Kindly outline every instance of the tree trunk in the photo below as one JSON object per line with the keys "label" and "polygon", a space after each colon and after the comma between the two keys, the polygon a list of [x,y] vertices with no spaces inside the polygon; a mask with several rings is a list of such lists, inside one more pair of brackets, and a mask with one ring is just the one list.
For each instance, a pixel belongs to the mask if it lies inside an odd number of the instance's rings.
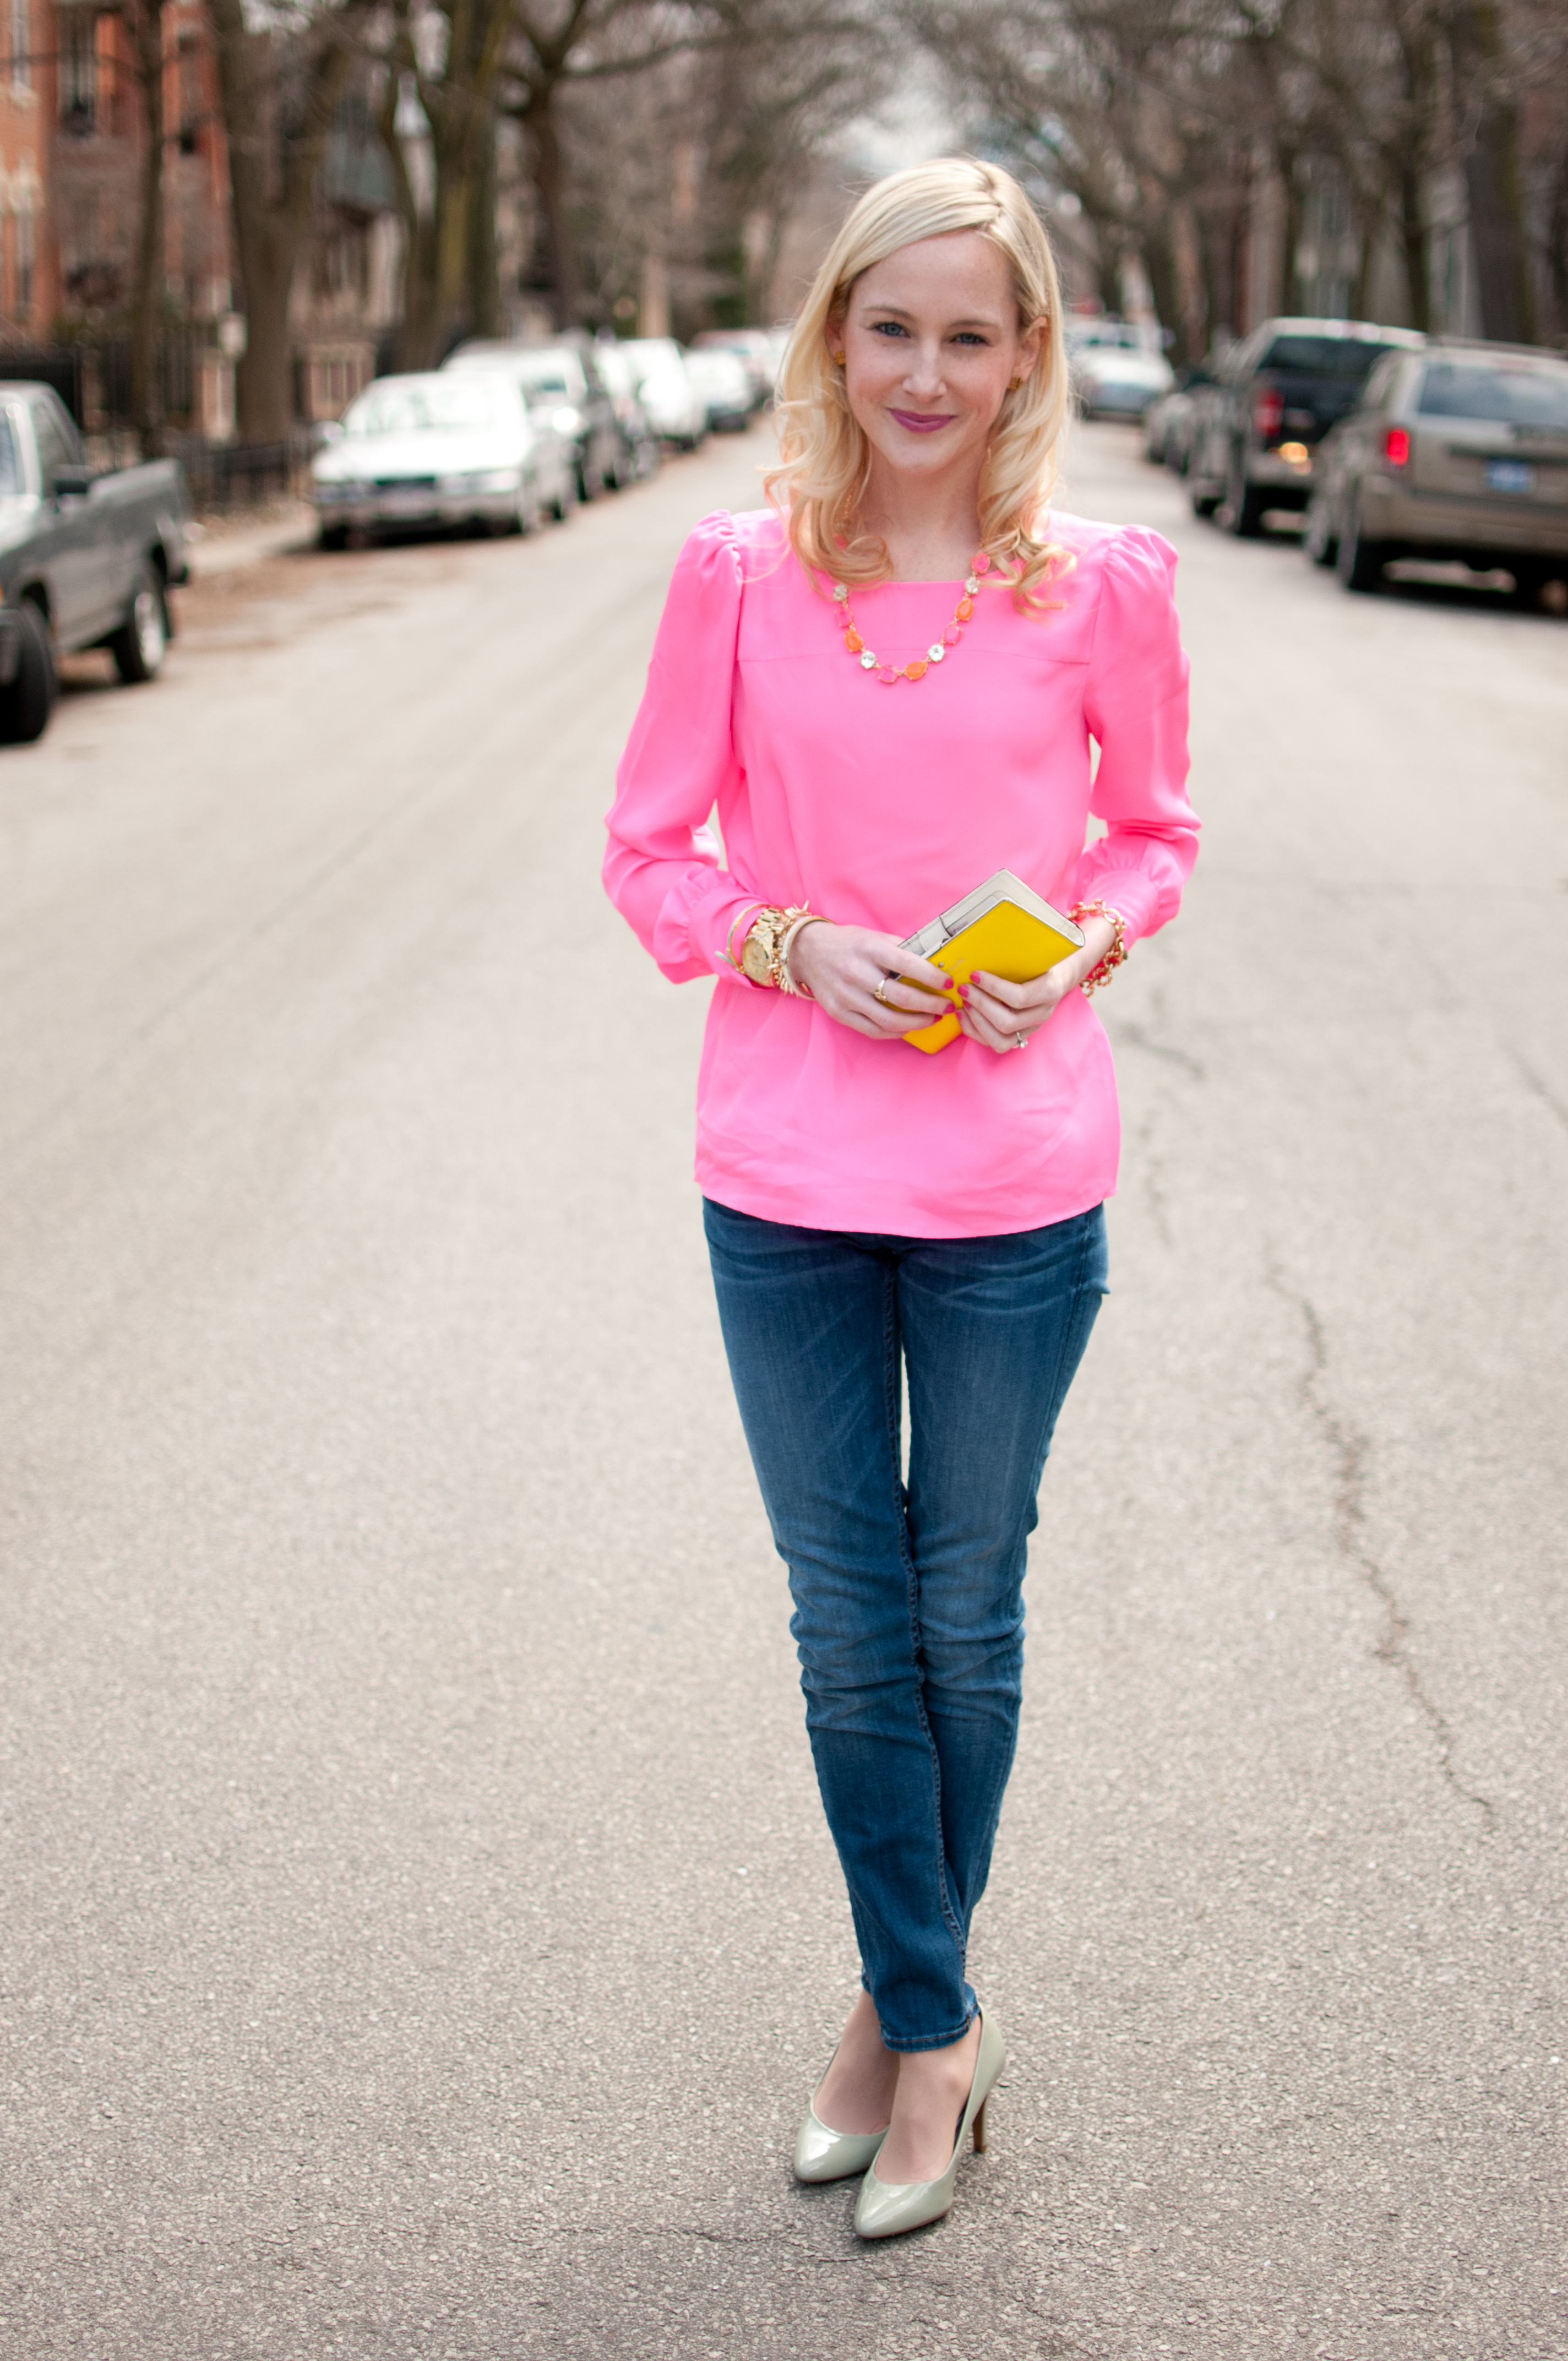
{"label": "tree trunk", "polygon": [[236,247],[241,248],[248,338],[236,369],[236,406],[240,439],[256,444],[287,442],[293,423],[295,409],[290,312],[295,260],[294,242],[278,235],[278,223],[265,220],[254,225],[243,245],[236,234]]}
{"label": "tree trunk", "polygon": [[163,173],[164,153],[164,52],[162,0],[136,0],[129,13],[137,82],[141,100],[145,145],[141,163],[138,225],[132,312],[130,364],[132,411],[142,457],[159,457],[165,447],[161,327],[165,303]]}
{"label": "tree trunk", "polygon": [[1140,243],[1141,255],[1158,320],[1175,344],[1177,357],[1185,360],[1185,324],[1179,289],[1179,280],[1168,200],[1162,197],[1160,213],[1147,214]]}
{"label": "tree trunk", "polygon": [[473,280],[475,188],[480,176],[470,139],[446,137],[440,124],[433,124],[432,151],[435,176],[433,210],[404,216],[408,236],[405,256],[403,315],[398,340],[399,366],[407,370],[433,369],[444,359],[456,333],[473,318],[468,307]]}
{"label": "tree trunk", "polygon": [[1431,325],[1430,235],[1425,217],[1421,178],[1412,159],[1402,164],[1398,181],[1398,225],[1407,286],[1410,326],[1428,333]]}
{"label": "tree trunk", "polygon": [[349,70],[351,54],[335,24],[323,31],[305,65],[299,122],[280,143],[276,121],[272,37],[247,29],[242,0],[209,0],[227,148],[235,246],[247,316],[247,342],[236,373],[238,431],[243,442],[275,443],[288,440],[295,412],[290,305],[296,267],[312,227],[317,178],[331,123]]}
{"label": "tree trunk", "polygon": [[1281,190],[1281,212],[1278,255],[1280,311],[1288,316],[1301,313],[1304,301],[1299,273],[1299,254],[1303,225],[1303,205],[1296,153],[1291,150],[1277,153],[1277,166]]}
{"label": "tree trunk", "polygon": [[565,175],[554,105],[554,82],[539,82],[532,87],[519,116],[528,137],[532,177],[541,209],[545,267],[558,327],[576,325],[581,305],[576,257],[565,217]]}
{"label": "tree trunk", "polygon": [[467,313],[472,335],[492,339],[503,335],[503,321],[496,229],[498,175],[496,123],[492,114],[486,121],[480,139],[474,173],[468,227]]}
{"label": "tree trunk", "polygon": [[1517,107],[1501,83],[1504,46],[1496,0],[1459,0],[1450,22],[1455,80],[1459,93],[1470,96],[1475,123],[1464,161],[1484,337],[1528,345],[1535,340],[1536,322],[1522,199]]}

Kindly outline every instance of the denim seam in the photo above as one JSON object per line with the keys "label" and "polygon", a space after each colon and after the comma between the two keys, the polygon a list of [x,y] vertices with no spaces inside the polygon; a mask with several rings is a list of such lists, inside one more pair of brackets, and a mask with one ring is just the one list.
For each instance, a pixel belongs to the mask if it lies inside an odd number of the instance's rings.
{"label": "denim seam", "polygon": [[1062,1371],[1073,1338],[1077,1333],[1078,1318],[1086,1291],[1085,1274],[1098,1234],[1093,1228],[1087,1228],[1079,1248],[1079,1259],[1074,1277],[1071,1298],[1071,1317],[1062,1324],[1058,1340],[1058,1356],[1047,1401],[1053,1406],[1046,1453],[1041,1468],[1042,1481],[1057,1420],[1063,1406]]}
{"label": "denim seam", "polygon": [[916,1678],[915,1699],[919,1726],[929,1751],[932,1773],[937,1879],[942,1916],[958,1949],[959,1974],[963,1973],[967,1952],[965,1935],[953,1906],[946,1875],[946,1861],[942,1828],[940,1761],[927,1719],[919,1670],[921,1654],[918,1575],[909,1543],[907,1510],[900,1470],[898,1409],[899,1327],[897,1318],[897,1268],[889,1265],[884,1282],[884,1393],[899,1551],[906,1572],[911,1640]]}

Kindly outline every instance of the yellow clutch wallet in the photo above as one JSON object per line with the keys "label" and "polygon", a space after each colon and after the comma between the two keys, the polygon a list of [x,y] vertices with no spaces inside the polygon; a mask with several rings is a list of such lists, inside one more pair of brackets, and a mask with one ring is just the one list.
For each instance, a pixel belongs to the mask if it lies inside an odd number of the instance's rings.
{"label": "yellow clutch wallet", "polygon": [[[966,984],[976,969],[1014,983],[1032,981],[1083,946],[1085,938],[1074,921],[1053,908],[1008,870],[1001,870],[905,941],[905,948],[948,972],[956,985]],[[959,1016],[951,1013],[903,1038],[908,1045],[929,1054],[942,1049],[959,1034]],[[939,995],[958,1005],[957,990]]]}

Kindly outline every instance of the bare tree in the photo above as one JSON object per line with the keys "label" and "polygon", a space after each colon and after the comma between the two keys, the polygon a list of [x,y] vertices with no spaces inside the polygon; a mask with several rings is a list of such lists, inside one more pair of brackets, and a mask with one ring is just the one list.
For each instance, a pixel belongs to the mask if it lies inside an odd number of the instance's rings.
{"label": "bare tree", "polygon": [[148,459],[161,455],[165,442],[162,327],[165,301],[164,165],[165,161],[163,0],[123,0],[119,12],[129,37],[142,117],[143,134],[130,324],[130,368],[132,412],[141,455]]}
{"label": "bare tree", "polygon": [[253,29],[242,0],[209,0],[228,155],[234,238],[247,323],[247,343],[236,374],[239,432],[246,440],[274,443],[287,439],[294,412],[289,310],[295,275],[312,229],[319,172],[335,110],[354,60],[355,43],[369,11],[369,0],[345,0],[291,23]]}

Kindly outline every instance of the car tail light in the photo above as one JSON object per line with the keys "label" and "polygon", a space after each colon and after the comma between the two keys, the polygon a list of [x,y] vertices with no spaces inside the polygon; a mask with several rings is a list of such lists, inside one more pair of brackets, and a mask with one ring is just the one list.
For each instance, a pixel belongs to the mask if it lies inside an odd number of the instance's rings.
{"label": "car tail light", "polygon": [[1386,430],[1384,440],[1384,456],[1391,467],[1400,468],[1408,465],[1410,455],[1410,436],[1406,428],[1392,426]]}
{"label": "car tail light", "polygon": [[1255,429],[1266,443],[1273,440],[1278,434],[1283,423],[1284,407],[1283,395],[1277,388],[1265,387],[1258,390],[1254,400],[1253,417]]}

